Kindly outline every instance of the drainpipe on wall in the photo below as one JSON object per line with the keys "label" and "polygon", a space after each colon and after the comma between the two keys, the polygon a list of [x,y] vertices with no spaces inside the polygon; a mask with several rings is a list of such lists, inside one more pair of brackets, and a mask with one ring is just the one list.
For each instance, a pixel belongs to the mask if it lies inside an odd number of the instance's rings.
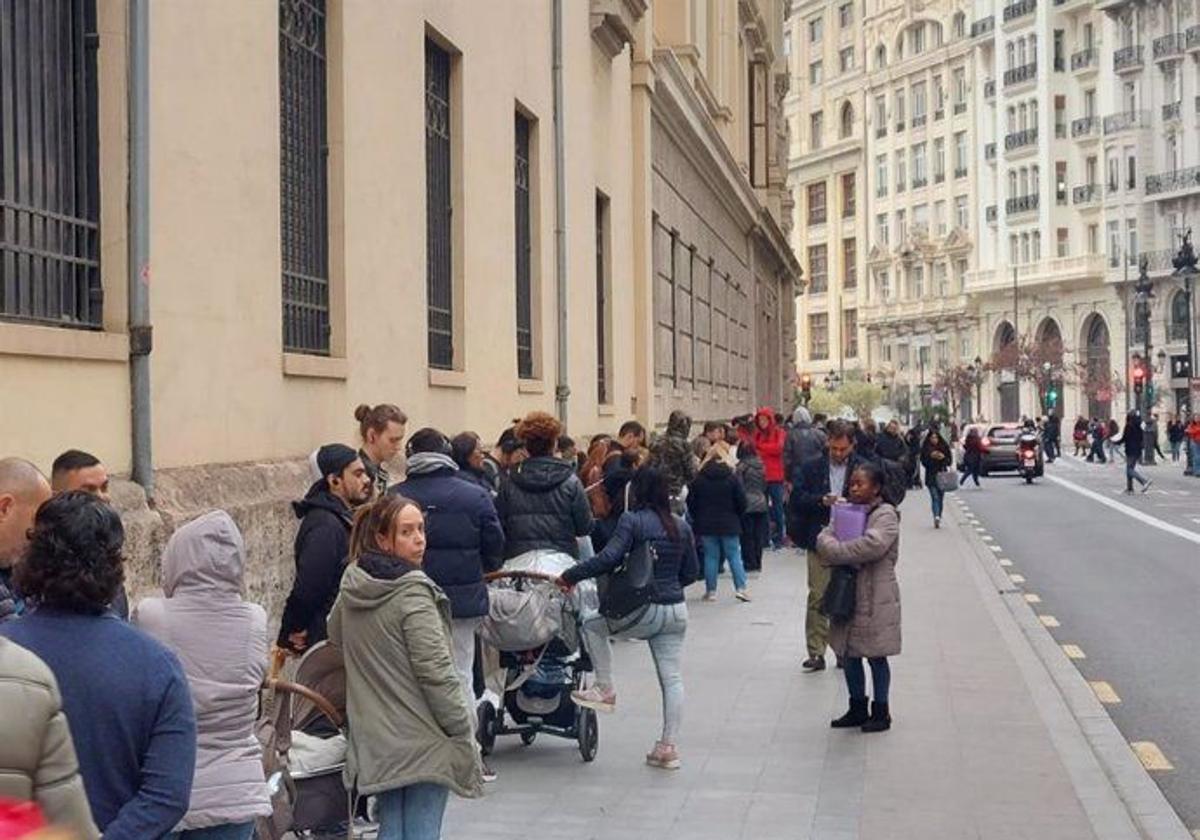
{"label": "drainpipe on wall", "polygon": [[148,499],[152,497],[154,486],[151,434],[150,355],[152,348],[152,330],[149,307],[149,137],[149,45],[148,40],[149,0],[130,0],[129,11],[128,98],[129,118],[128,271],[128,324],[130,351],[132,466],[132,479],[143,487]]}
{"label": "drainpipe on wall", "polygon": [[559,421],[566,427],[570,392],[568,374],[568,315],[565,222],[566,211],[563,103],[563,37],[562,0],[552,0],[552,62],[553,118],[555,172],[555,269],[557,316],[556,408]]}

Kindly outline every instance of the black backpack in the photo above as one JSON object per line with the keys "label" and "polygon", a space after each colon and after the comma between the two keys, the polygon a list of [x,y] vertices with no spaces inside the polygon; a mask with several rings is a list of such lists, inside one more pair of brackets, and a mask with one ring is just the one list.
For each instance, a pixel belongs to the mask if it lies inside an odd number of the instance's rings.
{"label": "black backpack", "polygon": [[880,456],[878,462],[884,473],[885,479],[881,494],[884,501],[898,508],[905,498],[909,482],[909,471],[900,463]]}
{"label": "black backpack", "polygon": [[655,590],[654,569],[658,554],[649,540],[643,540],[636,543],[625,557],[621,565],[608,574],[600,577],[597,581],[600,604],[600,614],[609,621],[611,633],[616,626],[630,626],[638,621],[649,606]]}

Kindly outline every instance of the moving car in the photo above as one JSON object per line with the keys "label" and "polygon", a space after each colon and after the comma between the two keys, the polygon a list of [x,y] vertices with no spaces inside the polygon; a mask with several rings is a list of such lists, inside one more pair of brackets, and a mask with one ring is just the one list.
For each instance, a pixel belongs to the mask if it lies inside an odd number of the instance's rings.
{"label": "moving car", "polygon": [[[982,437],[983,456],[981,474],[986,475],[995,472],[1011,471],[1016,472],[1020,470],[1017,443],[1022,431],[1020,423],[1000,423],[988,426]],[[1044,473],[1044,454],[1039,441],[1037,449],[1037,465],[1035,475],[1040,476]]]}

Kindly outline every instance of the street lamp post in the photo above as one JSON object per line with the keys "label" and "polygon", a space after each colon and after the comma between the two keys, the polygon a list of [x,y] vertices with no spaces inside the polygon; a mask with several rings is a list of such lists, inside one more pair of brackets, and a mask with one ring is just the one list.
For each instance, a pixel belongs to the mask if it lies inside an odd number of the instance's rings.
{"label": "street lamp post", "polygon": [[[1143,428],[1150,419],[1153,402],[1153,369],[1151,349],[1150,318],[1151,302],[1154,297],[1153,284],[1148,275],[1148,259],[1144,254],[1140,261],[1139,274],[1135,287],[1135,300],[1138,308],[1136,313],[1143,331],[1144,347],[1143,365],[1142,416]],[[1145,447],[1143,451],[1143,459],[1145,464],[1155,464],[1153,447]]]}
{"label": "street lamp post", "polygon": [[[1198,259],[1191,242],[1191,229],[1189,228],[1181,237],[1181,246],[1173,261],[1176,276],[1182,276],[1184,280],[1188,315],[1187,334],[1187,361],[1188,395],[1186,403],[1189,420],[1196,408],[1191,401],[1191,383],[1195,373],[1194,346],[1193,279],[1197,272]],[[1186,468],[1185,475],[1196,475],[1197,465],[1193,461],[1193,453],[1190,439],[1185,441]]]}
{"label": "street lamp post", "polygon": [[984,376],[983,363],[980,357],[976,355],[972,369],[976,394],[976,404],[975,408],[976,416],[981,419],[983,418],[982,405],[982,385]]}

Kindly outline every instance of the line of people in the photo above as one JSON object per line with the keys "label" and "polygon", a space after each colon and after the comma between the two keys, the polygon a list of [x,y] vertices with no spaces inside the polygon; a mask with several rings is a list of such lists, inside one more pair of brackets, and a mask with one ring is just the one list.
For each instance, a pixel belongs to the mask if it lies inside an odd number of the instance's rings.
{"label": "line of people", "polygon": [[[124,592],[124,528],[110,501],[107,471],[97,458],[74,450],[56,461],[49,481],[27,460],[0,459],[0,689],[31,714],[0,732],[0,794],[33,800],[80,837],[247,840],[273,807],[255,729],[258,699],[274,646],[299,656],[328,638],[344,652],[350,725],[345,784],[361,794],[377,794],[381,839],[438,837],[448,791],[474,797],[491,774],[479,755],[474,730],[478,661],[476,632],[489,607],[484,575],[524,551],[549,548],[582,560],[559,582],[564,588],[612,571],[638,542],[655,546],[655,584],[648,608],[623,628],[594,620],[583,630],[597,679],[574,697],[579,704],[609,712],[617,701],[608,640],[612,635],[648,640],[663,696],[663,729],[646,760],[654,768],[676,769],[683,710],[682,653],[687,624],[686,587],[703,578],[703,602],[714,599],[722,566],[728,565],[737,601],[750,602],[749,576],[761,573],[765,551],[791,542],[810,550],[810,591],[833,565],[846,564],[865,570],[855,617],[833,632],[834,649],[845,659],[853,709],[861,693],[862,657],[868,658],[875,681],[875,729],[887,723],[886,657],[899,652],[899,595],[894,573],[898,533],[888,490],[898,478],[885,459],[851,457],[860,427],[833,420],[825,431],[800,407],[786,426],[772,409],[708,426],[694,441],[688,416],[676,411],[663,434],[651,436],[635,420],[590,441],[581,454],[553,416],[535,411],[505,430],[489,451],[471,431],[449,436],[429,427],[407,436],[407,416],[393,404],[357,408],[361,445],[325,444],[311,454],[312,485],[293,506],[299,522],[294,545],[296,572],[276,634],[268,632],[266,611],[245,599],[246,548],[238,526],[226,511],[211,511],[174,530],[161,556],[162,594],[129,608]],[[856,544],[828,543],[829,508],[844,497],[870,508],[867,534]],[[810,661],[826,646],[809,627]],[[402,481],[387,472],[404,450]]]}

